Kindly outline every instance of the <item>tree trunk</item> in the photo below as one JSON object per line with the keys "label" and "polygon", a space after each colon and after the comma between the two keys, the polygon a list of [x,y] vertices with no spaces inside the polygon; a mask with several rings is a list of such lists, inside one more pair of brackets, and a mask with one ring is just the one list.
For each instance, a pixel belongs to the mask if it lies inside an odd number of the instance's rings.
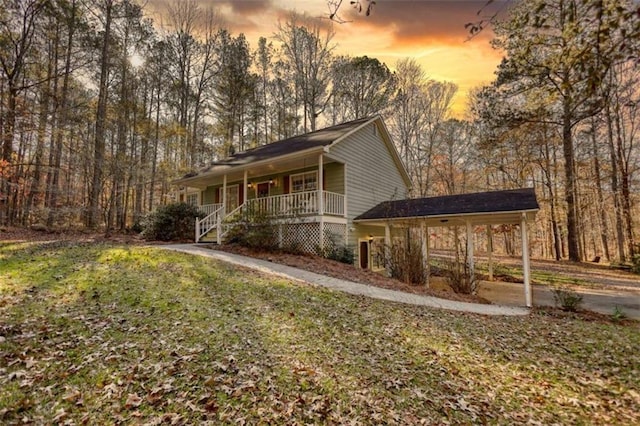
{"label": "tree trunk", "polygon": [[89,210],[87,226],[93,230],[99,225],[100,211],[100,198],[102,191],[102,181],[105,152],[105,134],[107,106],[109,63],[109,41],[111,30],[112,12],[113,0],[105,0],[105,25],[101,51],[101,59],[100,80],[97,113],[96,114],[96,127],[94,145],[93,174],[89,202]]}
{"label": "tree trunk", "polygon": [[69,115],[67,98],[68,99],[69,80],[71,72],[71,61],[73,41],[76,28],[75,22],[76,18],[76,1],[74,0],[71,5],[71,14],[68,20],[69,24],[68,29],[65,57],[65,64],[62,88],[59,99],[61,99],[56,104],[56,117],[52,131],[52,145],[50,155],[50,166],[47,175],[47,188],[46,203],[49,208],[47,220],[47,227],[53,226],[55,218],[55,212],[57,207],[59,191],[59,181],[61,161],[63,146],[63,136]]}
{"label": "tree trunk", "polygon": [[607,106],[606,110],[608,143],[609,147],[611,164],[611,187],[614,203],[616,238],[616,243],[618,255],[618,260],[623,263],[626,259],[624,245],[624,235],[622,213],[618,181],[618,166],[619,162],[617,158],[616,150],[614,144],[614,133],[611,112],[609,107]]}
{"label": "tree trunk", "polygon": [[578,241],[579,236],[578,234],[576,202],[575,165],[572,135],[571,114],[571,100],[565,96],[563,106],[563,125],[562,129],[563,151],[565,163],[565,199],[567,207],[567,222],[568,240],[567,240],[569,260],[579,262],[581,258]]}

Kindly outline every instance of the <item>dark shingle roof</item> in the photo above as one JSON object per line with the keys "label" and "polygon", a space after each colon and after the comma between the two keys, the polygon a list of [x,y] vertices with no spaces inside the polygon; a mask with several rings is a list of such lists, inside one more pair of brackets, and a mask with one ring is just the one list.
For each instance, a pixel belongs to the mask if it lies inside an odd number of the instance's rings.
{"label": "dark shingle roof", "polygon": [[358,220],[394,219],[464,214],[535,210],[539,208],[533,188],[521,188],[523,189],[495,191],[454,195],[392,201],[383,202],[354,219]]}
{"label": "dark shingle roof", "polygon": [[[363,124],[371,120],[374,117],[363,118],[322,129],[275,142],[232,155],[222,160],[213,162],[208,166],[200,170],[198,174],[214,172],[218,166],[237,166],[249,164],[255,162],[279,157],[313,148],[327,146],[348,133],[354,130]],[[195,176],[193,173],[184,178]]]}

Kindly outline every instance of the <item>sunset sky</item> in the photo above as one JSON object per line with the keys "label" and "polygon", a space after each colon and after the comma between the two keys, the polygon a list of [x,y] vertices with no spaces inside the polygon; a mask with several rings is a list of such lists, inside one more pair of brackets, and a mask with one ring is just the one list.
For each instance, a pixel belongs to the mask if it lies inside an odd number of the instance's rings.
{"label": "sunset sky", "polygon": [[[349,22],[333,25],[336,32],[333,42],[337,43],[336,54],[376,57],[392,69],[398,59],[406,57],[416,58],[431,79],[451,81],[459,85],[459,92],[454,102],[456,115],[461,115],[465,107],[467,92],[474,87],[493,80],[495,69],[502,55],[489,46],[491,35],[490,29],[469,41],[464,24],[478,19],[477,14],[487,0],[464,1],[454,0],[377,0],[372,15],[357,14],[348,0],[344,0],[339,17]],[[227,27],[234,34],[245,33],[253,48],[257,48],[257,38],[262,35],[272,40],[279,20],[284,21],[290,10],[321,18],[328,24],[329,9],[325,0],[197,0],[204,9],[211,6],[221,14]],[[150,0],[145,8],[158,24],[166,8],[166,3],[160,0]],[[491,10],[486,10],[485,14],[493,12],[502,3],[497,1]]]}

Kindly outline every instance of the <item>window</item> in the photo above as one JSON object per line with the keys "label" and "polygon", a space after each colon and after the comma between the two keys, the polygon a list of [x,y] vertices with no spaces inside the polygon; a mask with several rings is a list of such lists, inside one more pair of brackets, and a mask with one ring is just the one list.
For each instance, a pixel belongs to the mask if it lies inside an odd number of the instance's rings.
{"label": "window", "polygon": [[[234,210],[239,206],[240,195],[239,190],[239,184],[229,185],[226,188],[227,193],[226,200],[226,213],[229,213]],[[222,203],[224,198],[223,193],[223,187],[219,187],[218,190],[219,203]]]}
{"label": "window", "polygon": [[186,203],[193,206],[197,206],[198,204],[198,195],[197,193],[193,193],[191,194],[187,194],[186,201]]}
{"label": "window", "polygon": [[312,171],[314,172],[303,173],[290,176],[291,182],[291,192],[297,192],[312,191],[317,189],[317,171]]}

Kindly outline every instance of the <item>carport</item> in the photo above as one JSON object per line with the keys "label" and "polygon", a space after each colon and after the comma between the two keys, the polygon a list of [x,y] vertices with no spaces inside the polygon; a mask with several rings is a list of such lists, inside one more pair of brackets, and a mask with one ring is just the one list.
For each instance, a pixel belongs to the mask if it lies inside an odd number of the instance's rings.
{"label": "carport", "polygon": [[474,251],[473,228],[477,226],[486,226],[488,235],[489,277],[493,275],[492,252],[492,225],[519,224],[521,234],[523,274],[525,301],[527,307],[532,307],[532,293],[530,281],[530,267],[527,223],[534,220],[539,207],[533,187],[519,189],[483,192],[443,196],[389,201],[381,203],[354,219],[353,223],[384,227],[385,247],[391,247],[391,227],[411,228],[419,227],[422,238],[422,255],[428,267],[429,259],[429,228],[440,227],[462,226],[466,229],[467,257],[470,273],[474,275]]}

